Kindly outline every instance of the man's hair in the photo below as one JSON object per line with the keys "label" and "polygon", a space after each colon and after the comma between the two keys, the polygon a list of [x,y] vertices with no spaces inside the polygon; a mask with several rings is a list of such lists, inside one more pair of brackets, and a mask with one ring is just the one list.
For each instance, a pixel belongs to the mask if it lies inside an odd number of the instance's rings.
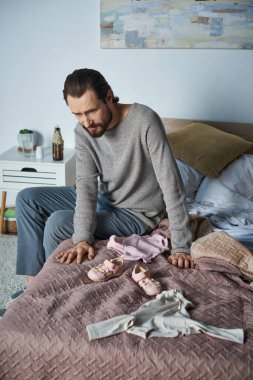
{"label": "man's hair", "polygon": [[[95,70],[91,69],[83,68],[85,69],[79,69],[68,75],[64,83],[63,96],[67,104],[67,96],[69,95],[75,98],[79,98],[88,90],[93,90],[96,94],[98,98],[105,102],[108,92],[111,88],[110,86],[101,73]],[[119,97],[114,97],[112,102],[116,103],[119,101]]]}

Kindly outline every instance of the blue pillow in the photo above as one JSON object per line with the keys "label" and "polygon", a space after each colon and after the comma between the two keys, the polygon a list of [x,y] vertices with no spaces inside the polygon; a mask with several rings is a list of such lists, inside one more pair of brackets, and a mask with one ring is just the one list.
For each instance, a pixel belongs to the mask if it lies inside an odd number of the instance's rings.
{"label": "blue pillow", "polygon": [[186,195],[187,199],[192,201],[195,197],[195,195],[201,183],[205,176],[196,169],[191,166],[183,161],[176,159],[177,164],[183,181],[185,187]]}

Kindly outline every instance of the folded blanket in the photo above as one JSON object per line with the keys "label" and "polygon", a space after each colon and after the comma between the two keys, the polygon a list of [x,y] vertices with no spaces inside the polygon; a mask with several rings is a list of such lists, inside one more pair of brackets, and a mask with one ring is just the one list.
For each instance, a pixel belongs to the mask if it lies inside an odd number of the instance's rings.
{"label": "folded blanket", "polygon": [[194,260],[205,257],[221,260],[225,261],[233,265],[240,270],[240,272],[248,278],[248,279],[253,280],[253,254],[243,245],[225,232],[221,231],[222,232],[214,232],[196,240],[192,245],[191,250],[191,254]]}

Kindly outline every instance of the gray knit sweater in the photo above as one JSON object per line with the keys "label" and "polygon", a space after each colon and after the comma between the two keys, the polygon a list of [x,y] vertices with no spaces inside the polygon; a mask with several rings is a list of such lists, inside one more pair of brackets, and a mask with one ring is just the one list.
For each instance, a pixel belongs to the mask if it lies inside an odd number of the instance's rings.
{"label": "gray knit sweater", "polygon": [[74,221],[74,231],[73,240],[75,244],[83,240],[93,243],[93,236],[96,226],[96,213],[97,191],[101,192],[114,206],[126,209],[141,221],[146,227],[147,234],[156,227],[164,215],[165,208],[169,216],[171,234],[172,252],[190,252],[191,238],[191,233],[188,226],[188,215],[185,204],[185,194],[183,184],[160,118],[155,112],[146,106],[134,103],[130,108],[126,118],[114,128],[109,130],[100,138],[93,138],[78,124],[75,129],[76,158],[77,168],[77,197]]}

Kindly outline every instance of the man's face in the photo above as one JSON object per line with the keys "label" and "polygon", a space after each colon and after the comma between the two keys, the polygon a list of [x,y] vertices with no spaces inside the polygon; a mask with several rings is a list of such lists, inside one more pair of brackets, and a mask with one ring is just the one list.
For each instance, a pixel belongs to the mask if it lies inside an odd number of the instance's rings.
{"label": "man's face", "polygon": [[87,131],[93,138],[101,137],[105,132],[108,128],[112,119],[112,113],[107,101],[106,103],[101,100],[97,98],[97,96],[94,91],[88,90],[79,98],[75,98],[69,95],[67,97],[67,102],[69,107],[72,112],[76,117],[78,121]]}

